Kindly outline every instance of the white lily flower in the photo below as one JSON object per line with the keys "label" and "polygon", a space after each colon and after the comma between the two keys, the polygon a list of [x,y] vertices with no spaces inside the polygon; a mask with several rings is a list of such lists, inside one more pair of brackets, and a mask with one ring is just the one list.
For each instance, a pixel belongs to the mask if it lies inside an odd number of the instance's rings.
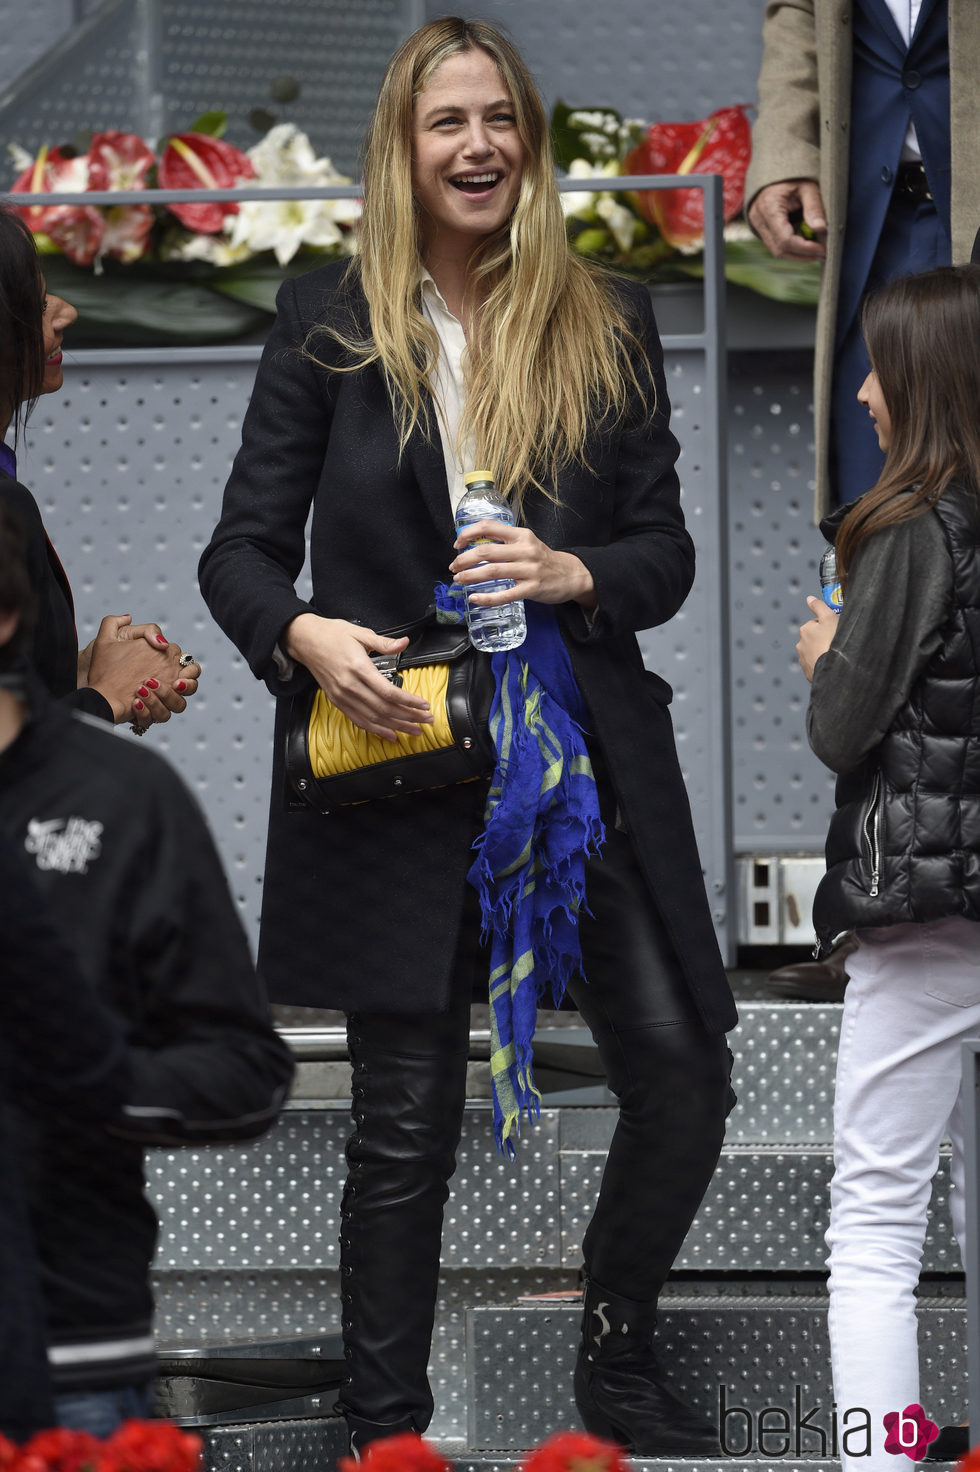
{"label": "white lily flower", "polygon": [[[236,215],[226,217],[225,226],[232,247],[245,247],[254,252],[273,250],[280,265],[286,265],[303,245],[325,248],[341,246],[352,249],[353,243],[340,227],[353,225],[361,215],[361,202],[355,199],[242,202]],[[274,126],[247,154],[256,171],[256,179],[248,183],[269,186],[327,186],[352,182],[335,170],[329,158],[317,158],[306,134],[293,124],[285,123]]]}
{"label": "white lily flower", "polygon": [[613,235],[620,250],[625,253],[631,249],[637,221],[634,215],[627,208],[616,201],[611,194],[606,193],[600,196],[595,205],[595,213],[606,224]]}
{"label": "white lily flower", "polygon": [[[612,196],[606,192],[599,193],[583,191],[561,193],[562,208],[566,217],[594,220],[599,201],[605,199],[612,200]],[[615,177],[619,175],[619,166],[617,161],[610,161],[603,164],[595,164],[579,157],[571,161],[567,173],[569,178],[575,179]]]}
{"label": "white lily flower", "polygon": [[236,246],[219,236],[194,233],[171,241],[160,250],[163,259],[186,261],[200,260],[219,267],[231,266],[251,258],[254,252],[246,246]]}
{"label": "white lily flower", "polygon": [[264,203],[256,201],[243,202],[237,215],[228,217],[225,226],[232,246],[246,246],[253,252],[273,250],[280,265],[287,265],[303,244],[326,249],[339,246],[353,248],[353,237],[342,233],[332,206],[357,202],[322,200],[295,200]]}
{"label": "white lily flower", "polygon": [[15,142],[7,144],[7,151],[11,158],[17,175],[21,174],[33,164],[35,155],[28,152]]}

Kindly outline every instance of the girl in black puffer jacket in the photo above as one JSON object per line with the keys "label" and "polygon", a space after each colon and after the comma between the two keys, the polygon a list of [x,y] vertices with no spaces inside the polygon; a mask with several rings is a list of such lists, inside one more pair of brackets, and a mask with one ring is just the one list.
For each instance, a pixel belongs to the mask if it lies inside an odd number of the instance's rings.
{"label": "girl in black puffer jacket", "polygon": [[846,589],[840,618],[814,598],[807,600],[815,618],[801,628],[797,654],[812,687],[806,727],[814,752],[838,774],[837,807],[827,840],[827,866],[813,909],[818,938],[826,950],[840,933],[855,927],[859,945],[849,958],[835,1097],[835,1171],[831,1191],[829,1327],[844,1467],[872,1472],[896,1466],[885,1446],[921,1457],[941,1406],[920,1408],[914,1299],[933,1175],[945,1130],[953,1141],[952,1223],[964,1248],[963,1124],[960,1094],[960,1043],[980,1032],[980,427],[980,266],[947,267],[891,283],[867,303],[863,325],[873,368],[857,397],[867,406],[887,461],[880,480],[862,499],[828,519],[823,530],[834,539]]}

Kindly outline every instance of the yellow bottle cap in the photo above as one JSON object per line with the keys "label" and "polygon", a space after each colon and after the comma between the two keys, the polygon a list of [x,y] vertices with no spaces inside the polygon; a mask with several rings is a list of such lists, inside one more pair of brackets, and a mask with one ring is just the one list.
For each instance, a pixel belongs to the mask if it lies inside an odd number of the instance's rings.
{"label": "yellow bottle cap", "polygon": [[492,473],[488,470],[476,470],[464,474],[464,484],[468,485],[479,482],[489,482],[493,483],[494,478]]}

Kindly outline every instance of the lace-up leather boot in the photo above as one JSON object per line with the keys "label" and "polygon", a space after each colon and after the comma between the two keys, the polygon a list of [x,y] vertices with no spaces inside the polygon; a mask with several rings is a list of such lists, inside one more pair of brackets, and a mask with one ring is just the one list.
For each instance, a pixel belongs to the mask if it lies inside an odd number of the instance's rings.
{"label": "lace-up leather boot", "polygon": [[410,1030],[408,1021],[352,1016],[347,1038],[352,1062],[352,1109],[354,1129],[347,1145],[348,1176],[341,1208],[340,1287],[347,1376],[338,1401],[351,1431],[352,1448],[356,1453],[370,1442],[407,1431],[424,1432],[432,1416],[433,1401],[426,1373],[437,1297],[443,1211],[455,1165],[464,1102],[468,1033],[464,1030],[461,1051],[419,1056],[400,1050],[398,1032]]}
{"label": "lace-up leather boot", "polygon": [[708,1419],[685,1403],[668,1382],[655,1355],[653,1340],[656,1319],[655,1304],[636,1302],[607,1292],[597,1283],[587,1280],[585,1287],[582,1338],[576,1366],[574,1384],[577,1409],[588,1432],[619,1443],[637,1456],[656,1457],[671,1455],[722,1455],[717,1430]]}

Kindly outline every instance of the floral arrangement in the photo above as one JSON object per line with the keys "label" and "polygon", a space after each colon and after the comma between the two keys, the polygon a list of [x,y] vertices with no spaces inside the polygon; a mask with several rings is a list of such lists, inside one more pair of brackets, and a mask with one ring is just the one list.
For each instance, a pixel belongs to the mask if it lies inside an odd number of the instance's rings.
{"label": "floral arrangement", "polygon": [[0,1435],[0,1472],[198,1472],[202,1444],[199,1437],[181,1430],[170,1422],[131,1420],[125,1422],[104,1442],[84,1431],[56,1428],[40,1432],[19,1447]]}
{"label": "floral arrangement", "polygon": [[[354,253],[361,206],[357,199],[154,203],[153,190],[350,184],[299,128],[259,108],[251,119],[262,137],[244,152],[225,141],[226,113],[213,110],[154,146],[134,134],[109,129],[71,143],[43,147],[34,158],[15,144],[8,145],[16,173],[11,194],[146,190],[146,203],[118,205],[74,204],[18,207],[38,241],[49,289],[73,302],[80,312],[72,346],[189,344],[265,335],[283,276],[302,273],[323,260]],[[816,303],[820,269],[811,263],[773,260],[740,218],[751,140],[747,105],[721,108],[704,119],[689,123],[624,121],[614,109],[572,110],[559,101],[551,118],[557,164],[570,177],[608,180],[607,189],[562,194],[570,240],[577,252],[654,283],[703,276],[703,195],[699,188],[623,192],[613,182],[626,174],[716,172],[723,178],[726,277],[764,295],[798,303]],[[292,100],[299,92],[291,78],[273,84],[276,100]]]}
{"label": "floral arrangement", "polygon": [[[556,1434],[526,1456],[519,1464],[519,1472],[629,1472],[629,1463],[620,1447],[583,1432],[566,1432]],[[415,1433],[406,1433],[368,1444],[358,1462],[352,1456],[338,1460],[338,1472],[452,1472],[452,1465],[429,1443]]]}
{"label": "floral arrangement", "polygon": [[328,199],[154,204],[153,189],[349,185],[327,157],[317,157],[307,136],[294,125],[260,113],[271,125],[255,145],[243,152],[224,140],[226,113],[204,113],[188,131],[169,136],[155,148],[134,134],[117,131],[96,132],[82,146],[46,146],[33,158],[15,144],[8,146],[17,172],[10,193],[146,190],[147,203],[110,206],[75,204],[18,207],[38,243],[49,288],[78,306],[82,327],[71,335],[74,346],[103,340],[124,341],[129,323],[133,342],[196,342],[237,337],[267,327],[282,277],[354,251],[360,203],[357,199]]}
{"label": "floral arrangement", "polygon": [[569,178],[604,178],[611,186],[602,192],[565,192],[562,197],[571,243],[579,253],[598,259],[611,267],[653,281],[681,280],[703,274],[703,192],[696,187],[641,191],[618,191],[612,181],[625,175],[715,173],[722,177],[726,278],[764,295],[801,304],[815,304],[819,290],[819,268],[808,262],[775,261],[741,218],[745,178],[751,152],[751,132],[745,104],[722,108],[698,121],[646,123],[624,119],[612,108],[573,110],[558,101],[551,116],[556,162]]}

